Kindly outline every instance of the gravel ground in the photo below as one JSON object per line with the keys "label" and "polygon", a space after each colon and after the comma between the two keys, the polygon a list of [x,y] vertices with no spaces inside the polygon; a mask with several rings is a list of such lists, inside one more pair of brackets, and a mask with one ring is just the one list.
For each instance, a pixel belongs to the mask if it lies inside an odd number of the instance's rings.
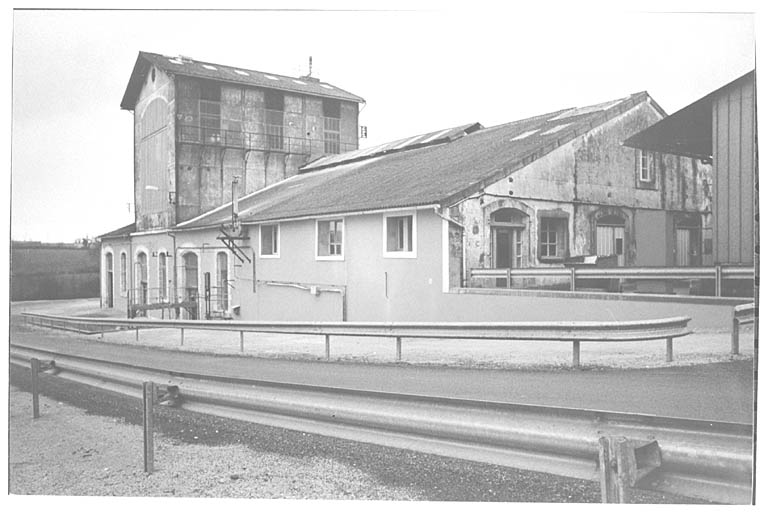
{"label": "gravel ground", "polygon": [[[600,496],[597,483],[347,441],[166,408],[159,408],[156,418],[156,472],[149,476],[143,474],[141,456],[140,401],[42,374],[41,397],[41,419],[31,420],[28,372],[12,366],[9,400],[9,491],[13,494],[100,496],[162,496],[320,499],[545,502],[599,502]],[[634,492],[632,503],[695,503],[688,498],[649,492]]]}
{"label": "gravel ground", "polygon": [[[506,369],[546,369],[570,367],[572,358],[571,344],[562,342],[516,342],[465,340],[435,340],[403,339],[403,362],[407,364]],[[754,349],[752,325],[742,327],[741,356],[730,356],[730,332],[702,332],[677,339],[674,344],[675,360],[669,364],[665,360],[665,340],[618,343],[581,343],[581,363],[584,368],[650,368],[712,363],[753,358]],[[136,344],[166,349],[225,354],[240,354],[240,340],[238,332],[185,331],[184,346],[180,346],[180,335],[177,329],[154,329],[140,332],[138,342],[134,331],[112,332],[104,334],[104,343]],[[268,358],[319,360],[325,358],[325,345],[323,336],[286,335],[259,333],[245,333],[244,355]],[[393,363],[395,359],[395,343],[393,339],[354,337],[331,337],[331,358],[336,361],[363,362],[382,364]],[[14,303],[11,307],[12,314],[24,311],[81,316],[109,316],[122,317],[123,312],[98,309],[98,299],[82,299],[67,301],[42,301]],[[19,318],[14,316],[11,321],[19,323]],[[69,336],[84,336],[70,332]]]}

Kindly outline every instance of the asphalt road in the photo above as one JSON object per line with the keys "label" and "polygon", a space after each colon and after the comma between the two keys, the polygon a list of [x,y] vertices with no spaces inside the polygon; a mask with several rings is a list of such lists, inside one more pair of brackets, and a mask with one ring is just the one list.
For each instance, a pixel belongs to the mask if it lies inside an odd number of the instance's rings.
{"label": "asphalt road", "polygon": [[427,367],[404,364],[377,365],[316,361],[301,361],[205,354],[155,349],[147,347],[101,343],[94,339],[16,325],[11,330],[11,341],[20,344],[92,357],[150,366],[161,369],[265,380],[381,391],[518,403],[650,414],[665,416],[745,423],[753,422],[753,360],[695,366],[646,369],[553,370],[547,371],[499,370]]}

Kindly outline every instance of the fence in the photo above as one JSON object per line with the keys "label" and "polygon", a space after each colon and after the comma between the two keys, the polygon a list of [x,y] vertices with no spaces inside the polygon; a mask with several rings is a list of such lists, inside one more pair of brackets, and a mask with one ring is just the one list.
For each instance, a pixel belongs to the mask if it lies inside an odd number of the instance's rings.
{"label": "fence", "polygon": [[606,268],[573,267],[565,268],[508,268],[492,269],[474,268],[470,269],[470,282],[474,279],[504,279],[507,288],[512,288],[512,278],[560,278],[568,280],[570,291],[576,291],[578,279],[607,280],[613,279],[638,280],[690,280],[697,279],[714,281],[714,296],[722,296],[724,288],[724,282],[728,280],[754,280],[754,267],[736,267],[716,266],[714,267],[628,267]]}
{"label": "fence", "polygon": [[756,317],[756,310],[754,302],[749,304],[739,305],[734,308],[732,322],[731,351],[733,355],[739,354],[739,350],[740,326],[743,324],[754,324]]}
{"label": "fence", "polygon": [[[10,364],[28,367],[31,357],[51,358],[58,378],[69,379],[144,399],[145,431],[151,436],[151,408],[159,401],[153,386],[144,382],[164,382],[165,396],[174,406],[193,411],[318,434],[576,478],[600,481],[604,501],[627,501],[627,488],[642,488],[721,502],[745,504],[752,501],[753,425],[636,414],[369,391],[195,374],[60,353],[12,344]],[[151,438],[145,437],[145,456],[151,456]],[[151,457],[145,470],[153,470]]]}
{"label": "fence", "polygon": [[29,313],[21,313],[25,321],[38,325],[56,328],[67,328],[72,325],[80,326],[80,330],[93,332],[95,327],[134,329],[138,340],[140,329],[157,328],[174,328],[180,330],[180,344],[184,344],[185,329],[240,332],[240,352],[244,351],[244,332],[317,335],[325,337],[325,357],[330,360],[331,336],[350,336],[388,338],[395,340],[397,362],[402,359],[402,341],[406,338],[467,339],[518,341],[562,341],[572,343],[572,366],[580,367],[580,347],[582,342],[627,342],[666,339],[666,361],[673,361],[673,340],[692,333],[688,326],[690,317],[678,317],[654,320],[595,322],[259,322],[210,320],[206,321],[70,317]]}

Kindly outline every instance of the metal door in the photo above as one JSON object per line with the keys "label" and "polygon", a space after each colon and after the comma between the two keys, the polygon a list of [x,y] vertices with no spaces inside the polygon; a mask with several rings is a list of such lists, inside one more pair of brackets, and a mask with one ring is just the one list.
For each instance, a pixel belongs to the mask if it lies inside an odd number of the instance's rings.
{"label": "metal door", "polygon": [[624,252],[624,227],[615,225],[598,225],[596,234],[597,250],[597,256],[617,256],[617,266],[624,266],[625,262]]}
{"label": "metal door", "polygon": [[683,267],[691,265],[691,230],[687,229],[677,228],[676,233],[675,262],[677,266]]}

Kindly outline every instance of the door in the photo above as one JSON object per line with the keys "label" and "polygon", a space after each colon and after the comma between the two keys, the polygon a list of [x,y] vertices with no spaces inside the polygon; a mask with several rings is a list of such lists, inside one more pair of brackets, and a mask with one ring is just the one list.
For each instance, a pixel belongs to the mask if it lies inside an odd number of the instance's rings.
{"label": "door", "polygon": [[598,225],[596,234],[597,250],[597,256],[616,256],[618,266],[625,266],[624,247],[624,225]]}
{"label": "door", "polygon": [[675,250],[676,266],[682,267],[691,266],[692,262],[691,253],[691,230],[679,228],[676,231],[676,243]]}
{"label": "door", "polygon": [[522,236],[523,230],[519,228],[494,227],[495,237],[495,258],[494,262],[496,268],[522,268]]}
{"label": "door", "polygon": [[106,253],[106,298],[107,308],[114,308],[114,285],[113,262],[113,255],[110,253]]}

